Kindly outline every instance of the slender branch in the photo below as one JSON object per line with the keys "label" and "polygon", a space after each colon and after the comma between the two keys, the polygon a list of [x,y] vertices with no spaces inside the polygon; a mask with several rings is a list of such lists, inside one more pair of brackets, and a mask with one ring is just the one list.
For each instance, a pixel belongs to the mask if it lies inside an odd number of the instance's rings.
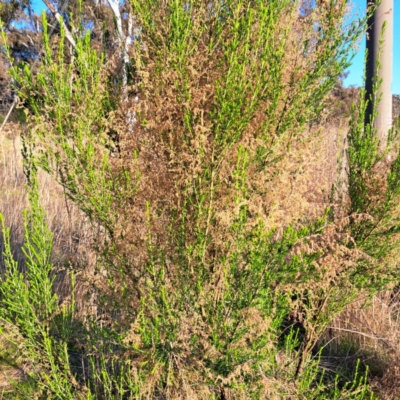
{"label": "slender branch", "polygon": [[57,11],[54,7],[49,1],[50,0],[42,0],[57,20],[62,27],[63,27],[65,31],[65,35],[67,39],[74,48],[76,47],[76,43],[72,35],[72,34],[66,25],[62,17]]}
{"label": "slender branch", "polygon": [[0,132],[2,131],[4,127],[8,120],[9,116],[10,116],[13,109],[17,102],[18,98],[15,96],[14,100],[4,120],[0,128]]}
{"label": "slender branch", "polygon": [[125,40],[125,36],[123,32],[122,25],[122,19],[121,14],[119,8],[119,4],[118,0],[107,0],[107,1],[111,8],[113,12],[116,19],[118,35],[119,35],[121,45]]}

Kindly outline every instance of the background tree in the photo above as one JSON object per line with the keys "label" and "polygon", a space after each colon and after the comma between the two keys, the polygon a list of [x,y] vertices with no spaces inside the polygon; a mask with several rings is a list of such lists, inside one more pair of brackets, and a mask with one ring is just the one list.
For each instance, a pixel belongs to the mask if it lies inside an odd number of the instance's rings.
{"label": "background tree", "polygon": [[[80,35],[85,31],[90,32],[92,46],[102,52],[107,57],[108,63],[114,65],[114,72],[113,81],[114,93],[117,97],[119,91],[123,89],[124,95],[121,101],[128,102],[131,93],[127,89],[128,79],[132,69],[128,52],[134,40],[134,20],[129,2],[101,1],[83,1],[76,0],[65,2],[44,0],[46,14],[50,28],[49,33],[50,45],[55,45],[60,36],[60,28],[62,24],[69,46],[66,56],[70,58],[74,56],[75,36]],[[2,1],[0,9],[1,16],[8,39],[10,53],[16,62],[23,61],[29,63],[35,72],[35,66],[39,65],[43,56],[41,15],[34,15],[32,4],[28,1]],[[7,114],[14,100],[11,82],[7,75],[8,64],[4,58],[4,52],[0,52],[0,63],[3,67],[0,73],[0,83],[2,90],[0,96],[0,105],[3,115]],[[128,111],[127,116],[131,130],[136,119],[132,113]]]}
{"label": "background tree", "polygon": [[[2,0],[0,3],[0,20],[2,20],[8,37],[10,50],[16,62],[22,61],[27,62],[31,62],[38,57],[40,42],[41,38],[40,31],[40,19],[33,11],[31,2],[15,0],[10,1]],[[0,50],[0,113],[6,115],[14,101],[14,92],[11,86],[11,81],[7,73],[8,67],[9,66],[4,56],[4,52]]]}

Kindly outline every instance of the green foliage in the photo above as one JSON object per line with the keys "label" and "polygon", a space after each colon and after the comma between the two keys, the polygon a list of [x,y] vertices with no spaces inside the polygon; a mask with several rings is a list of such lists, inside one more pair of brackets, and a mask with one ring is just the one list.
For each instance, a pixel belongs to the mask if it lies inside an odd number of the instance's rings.
{"label": "green foliage", "polygon": [[114,231],[118,217],[113,210],[117,209],[116,205],[120,200],[133,195],[138,177],[133,177],[122,167],[116,172],[112,172],[107,153],[103,151],[105,146],[113,146],[107,134],[112,124],[113,96],[108,90],[111,83],[103,80],[105,64],[104,55],[91,48],[90,33],[82,34],[72,56],[65,53],[65,33],[61,25],[60,39],[56,49],[51,45],[46,17],[43,13],[44,54],[39,72],[33,75],[28,65],[19,64],[11,67],[9,72],[19,87],[24,89],[18,94],[25,105],[25,111],[36,125],[30,139],[35,143],[35,163],[45,171],[54,176],[57,181],[66,188],[70,198],[79,205],[92,220],[101,223],[110,233]]}
{"label": "green foliage", "polygon": [[[381,81],[374,81],[372,99],[366,99],[365,91],[361,88],[358,106],[353,108],[348,137],[349,145],[347,151],[349,199],[350,204],[347,212],[351,219],[351,234],[358,246],[377,261],[376,274],[380,269],[388,271],[394,270],[391,264],[396,262],[391,256],[396,250],[398,246],[399,221],[398,208],[398,200],[400,192],[399,158],[398,145],[399,131],[395,127],[389,131],[387,143],[380,143],[376,130],[374,126],[377,115],[376,109],[380,99],[376,97],[381,85]],[[378,280],[393,279],[389,274],[375,275],[376,285]],[[374,107],[371,115],[367,115],[368,105],[372,100]],[[378,70],[380,67],[380,58],[378,54]],[[357,272],[362,273],[363,267]]]}
{"label": "green foliage", "polygon": [[[52,235],[47,226],[43,209],[39,205],[37,181],[35,167],[30,168],[31,177],[29,195],[31,207],[24,215],[25,237],[23,252],[26,258],[23,273],[11,253],[9,229],[5,228],[3,217],[1,216],[3,244],[6,271],[0,285],[1,305],[1,318],[8,323],[16,326],[23,342],[24,354],[34,363],[36,371],[33,376],[37,383],[39,389],[61,399],[73,398],[72,393],[74,380],[69,370],[68,352],[64,340],[66,334],[71,335],[66,325],[69,315],[70,309],[65,307],[59,308],[57,296],[53,291],[54,275],[52,278],[53,266],[50,261],[52,246]],[[53,321],[58,313],[62,313],[62,324],[56,332],[52,330]]]}
{"label": "green foliage", "polygon": [[[347,382],[325,379],[316,344],[331,320],[364,290],[370,294],[382,288],[394,272],[391,257],[399,224],[392,211],[398,201],[400,161],[397,155],[387,174],[379,169],[386,156],[380,153],[372,124],[362,127],[365,104],[361,100],[358,117],[353,117],[348,146],[348,204],[343,199],[338,213],[329,208],[315,219],[305,218],[279,230],[270,226],[264,183],[279,173],[278,162],[285,159],[292,146],[300,145],[303,128],[321,114],[325,98],[347,64],[351,46],[364,26],[356,24],[341,30],[346,1],[317,8],[302,23],[297,2],[230,0],[223,3],[131,1],[141,32],[131,56],[132,86],[119,90],[118,74],[104,55],[92,48],[89,33],[75,38],[77,46],[67,55],[63,28],[56,48],[48,33],[47,21],[43,15],[44,55],[37,74],[26,65],[11,66],[10,73],[17,83],[29,124],[29,134],[24,143],[25,172],[28,179],[30,208],[25,215],[24,267],[13,260],[8,229],[2,223],[6,271],[1,281],[2,318],[17,329],[34,369],[32,375],[41,398],[133,399],[148,398],[245,398],[364,399],[370,396],[366,375],[354,374]],[[62,185],[68,195],[92,221],[105,228],[95,247],[98,256],[97,269],[104,278],[93,279],[99,313],[111,322],[106,326],[93,315],[79,316],[75,306],[73,284],[70,303],[60,305],[53,288],[56,270],[51,262],[52,240],[38,196],[37,168],[42,168]],[[129,91],[135,89],[140,95],[139,105],[129,108]],[[139,121],[133,128],[127,121],[134,111]],[[116,153],[113,134],[126,149]],[[262,207],[255,207],[255,198],[261,198]]]}

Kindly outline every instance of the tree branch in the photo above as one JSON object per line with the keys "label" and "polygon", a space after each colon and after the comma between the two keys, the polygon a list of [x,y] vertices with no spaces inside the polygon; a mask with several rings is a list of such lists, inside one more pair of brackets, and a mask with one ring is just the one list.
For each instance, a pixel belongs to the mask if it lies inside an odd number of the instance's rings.
{"label": "tree branch", "polygon": [[50,0],[42,0],[57,20],[62,27],[63,27],[65,31],[65,35],[67,39],[74,48],[76,47],[76,43],[74,39],[73,38],[72,34],[66,25],[62,17],[57,11],[54,7],[49,1]]}

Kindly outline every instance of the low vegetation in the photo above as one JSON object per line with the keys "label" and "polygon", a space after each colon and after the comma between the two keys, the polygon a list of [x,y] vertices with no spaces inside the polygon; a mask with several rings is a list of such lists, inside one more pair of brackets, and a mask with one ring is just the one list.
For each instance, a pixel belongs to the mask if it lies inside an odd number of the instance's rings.
{"label": "low vegetation", "polygon": [[315,8],[291,1],[252,2],[240,0],[217,3],[131,0],[139,29],[126,64],[119,54],[106,54],[93,44],[83,25],[76,24],[75,49],[67,43],[62,25],[56,38],[50,35],[45,15],[42,19],[44,45],[40,63],[34,70],[27,64],[14,62],[3,30],[3,45],[20,101],[19,110],[1,134],[4,147],[0,172],[2,188],[2,273],[0,283],[1,322],[0,369],[8,377],[2,380],[3,398],[88,399],[391,399],[397,396],[398,295],[400,160],[398,153],[398,127],[392,130],[383,153],[374,129],[375,112],[364,126],[366,103],[362,89],[348,115],[334,115],[333,91],[348,64],[352,49],[365,26],[365,21],[345,25],[347,2],[323,2]]}

